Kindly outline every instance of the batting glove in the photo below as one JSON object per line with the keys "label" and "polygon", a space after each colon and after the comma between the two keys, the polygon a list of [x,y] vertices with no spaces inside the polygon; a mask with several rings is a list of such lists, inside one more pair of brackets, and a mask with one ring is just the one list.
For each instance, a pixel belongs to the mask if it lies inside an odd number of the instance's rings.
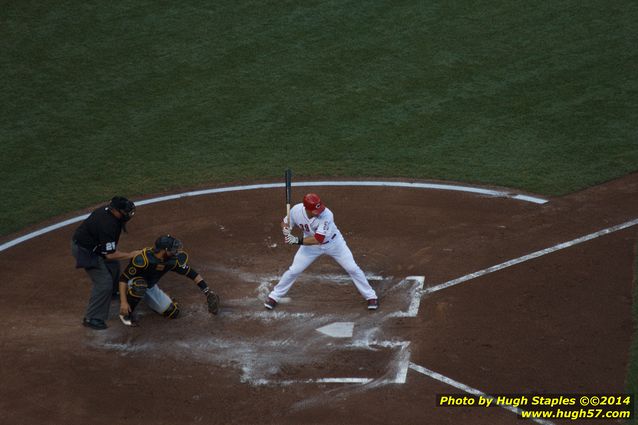
{"label": "batting glove", "polygon": [[302,245],[303,243],[303,239],[301,239],[291,234],[289,234],[285,237],[285,241],[287,244],[294,245]]}
{"label": "batting glove", "polygon": [[289,227],[283,227],[282,230],[283,235],[286,236],[290,235],[291,233],[291,231]]}

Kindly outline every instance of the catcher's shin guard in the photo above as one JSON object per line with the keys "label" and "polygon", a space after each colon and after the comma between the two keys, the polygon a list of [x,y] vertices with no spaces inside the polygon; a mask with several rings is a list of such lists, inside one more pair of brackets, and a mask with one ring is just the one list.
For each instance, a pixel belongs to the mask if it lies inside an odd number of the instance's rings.
{"label": "catcher's shin guard", "polygon": [[127,302],[129,303],[131,311],[132,312],[142,299],[145,295],[148,288],[147,284],[145,280],[141,278],[135,278],[130,281],[127,292]]}
{"label": "catcher's shin guard", "polygon": [[175,319],[179,317],[180,311],[179,307],[176,302],[171,302],[171,303],[167,309],[163,312],[163,316],[171,319]]}

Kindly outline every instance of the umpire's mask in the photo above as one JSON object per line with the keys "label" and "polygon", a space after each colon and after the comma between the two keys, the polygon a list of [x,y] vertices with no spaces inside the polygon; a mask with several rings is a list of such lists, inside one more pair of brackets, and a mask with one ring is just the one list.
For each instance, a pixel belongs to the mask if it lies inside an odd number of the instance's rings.
{"label": "umpire's mask", "polygon": [[134,203],[126,198],[121,196],[117,196],[112,198],[109,208],[119,211],[122,216],[121,221],[125,222],[129,221],[135,213],[136,208]]}

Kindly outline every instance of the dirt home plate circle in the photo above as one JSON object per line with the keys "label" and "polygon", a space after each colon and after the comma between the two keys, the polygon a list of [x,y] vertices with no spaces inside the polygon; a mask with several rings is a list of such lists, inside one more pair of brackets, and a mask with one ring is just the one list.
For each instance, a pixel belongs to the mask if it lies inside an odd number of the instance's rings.
{"label": "dirt home plate circle", "polygon": [[[189,249],[189,261],[219,293],[222,307],[217,316],[209,315],[199,293],[177,276],[166,275],[161,288],[181,304],[181,318],[168,322],[150,310],[141,308],[142,326],[135,328],[121,326],[113,304],[106,331],[86,330],[78,323],[90,286],[83,272],[74,269],[66,249],[79,215],[1,243],[0,265],[6,274],[0,304],[6,318],[3,329],[3,364],[12,364],[11,370],[3,368],[2,399],[14,407],[4,412],[7,423],[65,422],[71,424],[123,422],[127,412],[143,411],[145,422],[163,422],[178,418],[195,423],[223,417],[224,423],[340,423],[346,416],[350,423],[464,423],[507,424],[517,420],[516,412],[499,407],[477,412],[468,407],[436,408],[436,394],[524,394],[534,390],[586,392],[623,392],[627,351],[632,329],[624,325],[631,316],[632,263],[638,212],[636,197],[614,195],[638,189],[638,178],[633,176],[553,200],[508,190],[425,183],[350,181],[292,182],[292,198],[296,204],[306,192],[316,192],[333,212],[353,255],[381,302],[379,309],[371,313],[346,272],[332,259],[321,257],[305,270],[274,311],[267,311],[262,304],[291,263],[296,247],[282,243],[283,183],[268,183],[189,192],[148,199],[134,199],[138,212],[119,245],[131,250],[149,246],[161,234],[176,235]],[[146,388],[133,399],[121,396],[124,387]],[[104,383],[98,402],[92,399],[95,381]],[[46,296],[53,291],[60,296],[54,312]],[[49,253],[25,266],[34,251]],[[578,357],[565,355],[574,346],[583,347]],[[24,399],[38,400],[37,407],[27,408]],[[161,406],[171,403],[171,414]]]}

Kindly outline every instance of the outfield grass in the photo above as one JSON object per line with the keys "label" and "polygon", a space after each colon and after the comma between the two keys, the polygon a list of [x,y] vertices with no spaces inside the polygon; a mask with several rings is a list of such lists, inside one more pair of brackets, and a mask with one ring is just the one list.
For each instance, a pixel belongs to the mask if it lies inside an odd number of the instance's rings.
{"label": "outfield grass", "polygon": [[367,2],[355,1],[179,1],[61,1],[45,7],[39,0],[3,1],[0,19],[0,83],[3,95],[0,118],[2,205],[0,212],[0,236],[52,216],[104,201],[117,193],[133,197],[148,193],[227,182],[280,179],[284,167],[293,167],[296,176],[353,176],[440,179],[507,186],[547,195],[564,194],[638,170],[638,3],[630,1],[560,1],[543,3],[522,1]]}

